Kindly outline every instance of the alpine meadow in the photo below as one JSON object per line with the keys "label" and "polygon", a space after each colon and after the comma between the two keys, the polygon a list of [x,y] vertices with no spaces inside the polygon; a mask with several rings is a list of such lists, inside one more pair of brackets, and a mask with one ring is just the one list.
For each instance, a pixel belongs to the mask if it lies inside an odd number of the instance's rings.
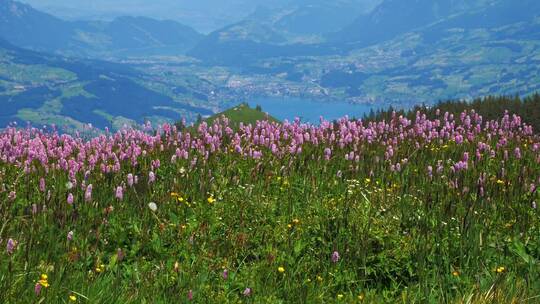
{"label": "alpine meadow", "polygon": [[232,128],[224,115],[210,126],[203,122],[195,129],[182,129],[166,124],[153,131],[127,129],[89,139],[32,128],[7,128],[0,136],[2,199],[2,242],[7,246],[1,257],[0,300],[5,303],[23,301],[115,303],[228,302],[266,303],[395,302],[501,303],[532,302],[540,291],[538,266],[540,221],[536,203],[540,171],[540,140],[518,116],[506,114],[499,119],[488,121],[472,111],[455,115],[439,112],[432,121],[419,112],[413,120],[394,115],[389,121],[365,123],[347,118],[314,126],[297,121],[280,123],[264,121]]}
{"label": "alpine meadow", "polygon": [[540,67],[540,0],[529,0],[51,0],[0,0],[0,304],[131,304],[206,303],[285,304],[370,303],[379,304],[540,304]]}

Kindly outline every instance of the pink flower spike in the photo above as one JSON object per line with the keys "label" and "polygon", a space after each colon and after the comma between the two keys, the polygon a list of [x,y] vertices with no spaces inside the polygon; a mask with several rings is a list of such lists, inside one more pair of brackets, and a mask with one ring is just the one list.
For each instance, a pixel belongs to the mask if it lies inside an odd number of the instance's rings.
{"label": "pink flower spike", "polygon": [[336,251],[335,250],[332,254],[331,259],[333,263],[337,263],[340,259],[340,256],[338,252]]}
{"label": "pink flower spike", "polygon": [[12,255],[15,250],[17,246],[17,241],[13,240],[14,239],[9,238],[7,242],[6,249],[8,255]]}
{"label": "pink flower spike", "polygon": [[123,188],[120,186],[119,185],[116,189],[116,198],[119,200],[123,200]]}
{"label": "pink flower spike", "polygon": [[227,280],[228,276],[228,270],[226,269],[225,268],[222,274],[223,279]]}
{"label": "pink flower spike", "polygon": [[127,176],[127,180],[129,188],[130,187],[132,187],[134,183],[134,179],[133,174],[129,173]]}
{"label": "pink flower spike", "polygon": [[42,285],[40,283],[36,283],[34,287],[34,292],[36,296],[39,296],[42,288]]}
{"label": "pink flower spike", "polygon": [[86,189],[85,194],[85,200],[86,202],[90,202],[92,199],[92,188],[93,188],[92,184],[89,184]]}

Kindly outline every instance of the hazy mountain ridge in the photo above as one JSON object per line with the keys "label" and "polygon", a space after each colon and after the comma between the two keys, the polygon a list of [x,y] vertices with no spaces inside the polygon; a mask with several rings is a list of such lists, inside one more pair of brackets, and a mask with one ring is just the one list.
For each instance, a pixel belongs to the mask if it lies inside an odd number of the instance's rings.
{"label": "hazy mountain ridge", "polygon": [[[25,64],[32,67],[18,67],[17,82],[12,75],[0,74],[0,96],[18,96],[26,100],[35,100],[41,93],[45,103],[26,111],[27,106],[23,101],[11,116],[35,122],[95,122],[101,127],[126,121],[138,121],[148,114],[155,120],[174,120],[182,115],[192,122],[196,115],[218,111],[235,103],[262,96],[293,97],[405,106],[423,102],[430,103],[440,100],[504,94],[529,94],[540,90],[540,2],[525,0],[518,3],[508,0],[484,0],[475,2],[463,0],[384,0],[372,11],[356,7],[360,0],[331,1],[295,0],[259,8],[242,20],[203,36],[178,23],[139,17],[122,17],[110,22],[98,21],[69,21],[72,30],[47,42],[69,45],[61,52],[81,56],[112,55],[128,65],[115,65],[112,70],[132,67],[131,72],[124,71],[114,76],[73,64],[68,68],[47,62],[38,68],[42,55],[29,62],[14,62],[34,57],[5,59],[7,63]],[[54,77],[60,77],[60,84],[51,90],[21,91],[12,89],[24,79],[34,79],[38,73],[54,84],[58,82]],[[325,12],[354,11],[338,22],[324,19]],[[50,28],[67,22],[35,11],[36,18],[49,21]],[[185,56],[162,56],[181,54],[181,41],[198,40]],[[18,7],[8,16],[23,16],[34,11]],[[22,29],[28,32],[37,24],[28,22]],[[139,109],[126,109],[132,98]],[[17,70],[8,64],[8,74]],[[325,29],[326,20],[334,26]],[[35,39],[31,36],[18,35],[29,40]],[[58,62],[70,60],[58,56]],[[34,43],[43,43],[37,37]],[[152,102],[144,103],[142,97]]]}
{"label": "hazy mountain ridge", "polygon": [[201,39],[202,35],[189,27],[171,20],[156,20],[144,17],[119,17],[110,22],[100,21],[66,21],[36,10],[29,6],[21,3],[9,0],[5,0],[0,3],[0,37],[18,46],[41,51],[65,54],[76,56],[98,57],[112,55],[117,53],[142,55],[159,53],[174,54],[180,54],[191,48]]}
{"label": "hazy mountain ridge", "polygon": [[231,0],[227,1],[217,0],[200,0],[196,1],[188,0],[117,0],[113,1],[101,0],[20,0],[51,14],[72,20],[90,19],[95,20],[111,20],[118,16],[131,15],[143,15],[157,19],[171,19],[191,26],[204,33],[208,33],[241,21],[254,11],[257,6],[263,6],[273,9],[285,6],[295,6],[316,3],[336,3],[346,1],[355,1],[365,12],[373,7],[382,0],[339,0],[335,1],[313,0]]}
{"label": "hazy mountain ridge", "polygon": [[[521,21],[529,21],[540,12],[539,3],[533,0],[526,0],[518,3],[508,0],[484,0],[472,2],[465,0],[416,0],[412,1],[398,0],[385,0],[373,10],[365,15],[353,0],[321,4],[315,1],[308,5],[290,6],[274,9],[260,9],[243,21],[216,31],[207,36],[193,49],[188,54],[204,61],[208,61],[213,64],[236,65],[234,61],[229,61],[230,53],[236,53],[245,58],[257,56],[261,59],[272,57],[297,56],[315,56],[333,53],[339,54],[385,42],[405,33],[426,30],[424,35],[428,38],[428,30],[436,36],[452,29],[461,27],[494,28]],[[273,35],[262,34],[256,29],[264,28]],[[304,48],[306,52],[290,51],[291,48],[296,49]],[[244,41],[243,46],[230,41]],[[277,41],[267,37],[281,37]],[[308,21],[300,22],[305,16]],[[296,27],[296,21],[303,26]],[[326,25],[333,24],[333,28]],[[214,39],[218,37],[227,39]],[[254,56],[249,56],[252,51]]]}
{"label": "hazy mountain ridge", "polygon": [[385,0],[371,12],[360,16],[352,23],[336,33],[328,36],[331,41],[338,42],[355,43],[356,47],[366,46],[384,41],[392,38],[400,34],[426,26],[438,21],[443,20],[452,16],[480,9],[485,9],[498,0],[481,0],[477,1],[459,0],[415,0],[411,1],[397,0]]}
{"label": "hazy mountain ridge", "polygon": [[[423,102],[433,102],[440,99],[467,98],[492,94],[528,94],[540,89],[535,83],[540,83],[538,65],[540,37],[539,28],[540,2],[527,0],[517,3],[509,0],[481,1],[448,0],[426,1],[385,0],[369,14],[362,16],[342,31],[328,34],[326,42],[305,44],[297,43],[282,43],[278,45],[262,41],[245,40],[241,43],[205,39],[190,54],[208,63],[243,67],[251,66],[248,71],[255,74],[270,73],[276,76],[285,74],[287,79],[316,82],[325,89],[327,95],[356,102],[391,102],[397,104]],[[354,29],[355,35],[341,35]]]}

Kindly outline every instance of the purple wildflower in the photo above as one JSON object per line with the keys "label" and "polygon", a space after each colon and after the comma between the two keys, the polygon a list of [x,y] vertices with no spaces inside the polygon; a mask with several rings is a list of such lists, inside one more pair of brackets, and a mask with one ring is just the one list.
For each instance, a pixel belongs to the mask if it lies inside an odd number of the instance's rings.
{"label": "purple wildflower", "polygon": [[116,191],[115,195],[117,199],[122,200],[123,198],[123,188],[120,186],[119,185],[116,189]]}
{"label": "purple wildflower", "polygon": [[39,188],[41,192],[45,192],[46,188],[46,185],[45,180],[42,176],[42,178],[40,178],[39,184]]}
{"label": "purple wildflower", "polygon": [[92,184],[89,184],[86,189],[85,194],[85,201],[90,202],[92,198],[92,188],[93,188]]}
{"label": "purple wildflower", "polygon": [[334,251],[332,254],[331,259],[333,263],[337,263],[340,259],[340,256],[338,251]]}
{"label": "purple wildflower", "polygon": [[34,288],[34,292],[36,296],[39,296],[42,288],[42,286],[39,282],[35,284]]}
{"label": "purple wildflower", "polygon": [[12,255],[15,250],[17,246],[17,241],[13,240],[14,239],[9,238],[7,242],[6,249],[8,255]]}
{"label": "purple wildflower", "polygon": [[134,179],[133,174],[129,173],[127,176],[127,182],[129,187],[132,187],[134,183]]}
{"label": "purple wildflower", "polygon": [[226,269],[224,269],[222,275],[223,279],[227,280],[228,278],[228,270]]}

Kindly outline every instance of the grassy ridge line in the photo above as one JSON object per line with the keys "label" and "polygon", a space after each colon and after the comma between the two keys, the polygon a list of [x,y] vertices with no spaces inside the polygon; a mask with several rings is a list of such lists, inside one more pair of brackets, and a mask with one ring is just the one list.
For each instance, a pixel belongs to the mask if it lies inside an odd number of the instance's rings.
{"label": "grassy ridge line", "polygon": [[249,124],[254,124],[259,121],[267,120],[271,122],[279,122],[279,120],[260,110],[250,108],[248,105],[244,103],[214,115],[206,119],[207,124],[211,125],[219,118],[223,116],[227,117],[229,119],[229,123],[233,125],[238,125],[242,123],[246,125]]}
{"label": "grassy ridge line", "polygon": [[[190,132],[195,132],[200,124],[204,121],[210,126],[214,124],[217,120],[222,118],[223,116],[227,118],[230,126],[234,129],[238,128],[241,123],[244,125],[255,124],[259,121],[280,122],[278,119],[266,113],[259,108],[255,109],[250,108],[247,103],[242,103],[242,104],[228,109],[222,112],[213,115],[204,119],[201,117],[199,117],[197,122],[192,126],[186,129]],[[179,130],[183,129],[181,121],[175,125],[181,129]]]}

